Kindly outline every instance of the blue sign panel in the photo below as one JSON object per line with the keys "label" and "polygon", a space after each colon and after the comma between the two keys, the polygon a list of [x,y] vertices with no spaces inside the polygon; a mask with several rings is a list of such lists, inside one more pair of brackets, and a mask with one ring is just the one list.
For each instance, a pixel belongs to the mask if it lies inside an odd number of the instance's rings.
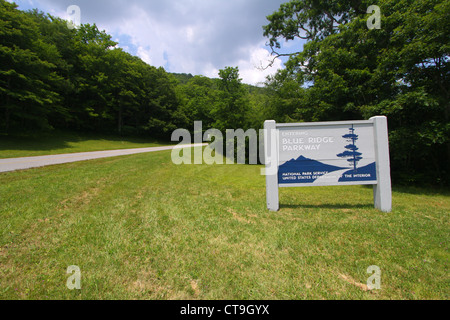
{"label": "blue sign panel", "polygon": [[359,122],[323,126],[317,125],[289,127],[288,125],[278,127],[279,131],[279,157],[278,180],[279,186],[328,185],[355,184],[377,184],[373,124]]}

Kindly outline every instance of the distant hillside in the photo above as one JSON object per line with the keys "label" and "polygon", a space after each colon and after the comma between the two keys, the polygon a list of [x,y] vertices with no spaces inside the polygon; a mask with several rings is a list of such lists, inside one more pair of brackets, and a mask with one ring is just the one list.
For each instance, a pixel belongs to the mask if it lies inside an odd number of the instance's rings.
{"label": "distant hillside", "polygon": [[189,73],[190,74],[180,73],[169,73],[171,74],[182,84],[186,84],[190,79],[194,77],[193,75]]}
{"label": "distant hillside", "polygon": [[[169,73],[172,75],[178,80],[180,84],[185,84],[195,76],[190,73],[189,74],[183,73]],[[268,90],[264,87],[260,87],[243,83],[244,87],[247,88],[248,92],[251,93],[262,94],[266,92]],[[208,78],[214,80],[218,78]]]}

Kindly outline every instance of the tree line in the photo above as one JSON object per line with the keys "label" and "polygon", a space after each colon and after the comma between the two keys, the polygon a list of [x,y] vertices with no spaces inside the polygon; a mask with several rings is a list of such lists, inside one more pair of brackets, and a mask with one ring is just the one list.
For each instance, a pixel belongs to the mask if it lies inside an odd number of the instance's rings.
{"label": "tree line", "polygon": [[244,128],[250,127],[249,114],[253,100],[248,86],[242,85],[238,68],[228,67],[220,71],[217,79],[189,75],[171,74],[160,68],[153,67],[118,47],[110,35],[98,29],[96,25],[84,24],[77,28],[68,28],[66,21],[35,10],[25,12],[17,9],[17,5],[0,0],[0,131],[13,132],[28,130],[64,129],[116,133],[123,135],[144,135],[169,139],[172,132],[181,127],[190,129],[195,119],[204,121],[205,127],[209,125],[224,129],[230,126]]}
{"label": "tree line", "polygon": [[[361,120],[377,115],[387,115],[389,123],[392,175],[395,183],[449,184],[450,143],[449,66],[449,22],[450,2],[441,0],[320,1],[308,0],[293,0],[283,4],[268,18],[268,24],[262,28],[276,57],[288,56],[284,69],[269,78],[263,88],[243,84],[237,67],[227,67],[220,71],[216,79],[182,74],[173,74],[149,65],[119,48],[109,35],[94,25],[85,24],[75,29],[68,29],[66,21],[35,10],[25,12],[18,10],[16,5],[0,0],[0,131],[48,130],[52,128],[149,136],[169,139],[172,132],[178,128],[193,129],[193,121],[203,121],[203,129],[260,129],[267,118],[282,122]],[[369,29],[367,8],[374,4],[379,5],[381,13],[381,29]],[[301,52],[281,52],[281,41],[299,39],[308,40]]]}

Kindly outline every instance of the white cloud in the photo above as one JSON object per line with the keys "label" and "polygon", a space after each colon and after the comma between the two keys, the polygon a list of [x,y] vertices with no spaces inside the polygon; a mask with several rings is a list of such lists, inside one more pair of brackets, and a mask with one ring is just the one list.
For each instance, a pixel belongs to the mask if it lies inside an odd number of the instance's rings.
{"label": "white cloud", "polygon": [[260,47],[255,47],[250,53],[249,59],[241,60],[239,65],[240,69],[240,73],[241,77],[245,83],[255,84],[260,84],[264,82],[267,76],[273,74],[278,70],[282,68],[282,61],[279,59],[272,56],[268,50]]}
{"label": "white cloud", "polygon": [[142,47],[138,47],[137,54],[138,57],[142,59],[142,60],[148,64],[152,65],[152,60],[150,56],[150,52],[149,49],[146,49]]}
{"label": "white cloud", "polygon": [[266,16],[274,12],[284,0],[155,0],[117,0],[113,1],[99,0],[34,0],[34,4],[42,9],[67,19],[66,9],[70,5],[78,5],[81,9],[81,23],[96,23],[100,29],[104,29],[115,38],[127,38],[129,42],[119,43],[122,48],[135,48],[135,54],[148,63],[157,67],[163,66],[170,72],[189,73],[217,77],[218,70],[230,66],[239,66],[243,82],[254,84],[265,80],[266,75],[273,73],[283,65],[280,59],[276,60],[273,67],[263,71],[254,68],[266,60],[270,52],[265,48],[262,26],[267,24]]}

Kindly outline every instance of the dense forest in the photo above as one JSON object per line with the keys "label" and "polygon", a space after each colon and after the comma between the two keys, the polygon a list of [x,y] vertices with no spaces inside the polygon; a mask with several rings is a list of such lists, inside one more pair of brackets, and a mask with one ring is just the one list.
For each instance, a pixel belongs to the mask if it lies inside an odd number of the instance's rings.
{"label": "dense forest", "polygon": [[249,117],[241,117],[254,104],[247,86],[243,85],[238,77],[238,69],[229,67],[221,71],[221,79],[210,79],[205,77],[180,74],[169,74],[162,68],[156,68],[120,49],[110,36],[93,25],[86,24],[74,29],[67,28],[67,21],[35,10],[24,12],[17,9],[16,5],[0,0],[0,75],[0,127],[2,132],[15,132],[23,130],[46,130],[54,128],[76,130],[84,130],[168,137],[173,130],[180,127],[191,128],[194,120],[204,120],[206,126],[215,125],[225,128],[232,113],[225,111],[229,107],[239,110],[234,125],[244,128]]}
{"label": "dense forest", "polygon": [[[193,129],[193,121],[203,121],[203,129],[214,128],[221,130],[229,128],[260,129],[267,118],[281,122],[295,122],[367,119],[375,115],[386,115],[389,121],[392,174],[395,183],[421,183],[448,185],[450,173],[449,68],[449,18],[450,6],[448,1],[421,0],[344,1],[322,2],[307,0],[289,1],[268,18],[268,24],[261,29],[276,55],[289,57],[286,68],[269,78],[264,88],[242,84],[237,67],[224,67],[215,79],[187,74],[170,74],[162,68],[156,68],[122,50],[109,34],[88,23],[74,29],[68,28],[66,21],[38,11],[20,11],[15,4],[0,0],[0,130],[4,135],[27,131],[69,130],[92,131],[166,138],[177,128]],[[367,28],[367,7],[377,1],[382,13],[382,29]],[[292,40],[297,38],[309,40],[301,52],[278,53],[281,40]]]}
{"label": "dense forest", "polygon": [[[284,70],[271,79],[269,86],[276,97],[271,106],[278,121],[306,121],[366,119],[376,115],[385,115],[388,119],[393,181],[411,184],[450,184],[450,70],[449,66],[450,52],[450,0],[362,0],[352,1],[344,0],[330,1],[294,0],[281,5],[278,11],[267,17],[269,23],[263,28],[275,55],[286,55],[289,59]],[[280,52],[280,40],[299,39],[306,39],[307,43],[301,52]],[[368,9],[374,5],[379,5],[379,28],[368,28],[374,17]]]}

